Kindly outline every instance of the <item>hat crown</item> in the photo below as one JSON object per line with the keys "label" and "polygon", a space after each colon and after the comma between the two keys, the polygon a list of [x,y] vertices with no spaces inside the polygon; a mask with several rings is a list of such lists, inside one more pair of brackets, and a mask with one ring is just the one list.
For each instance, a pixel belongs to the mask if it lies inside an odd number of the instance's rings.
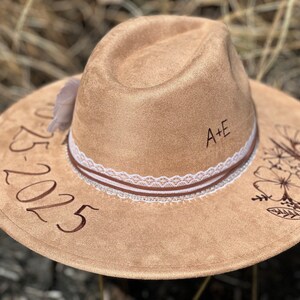
{"label": "hat crown", "polygon": [[255,114],[247,77],[242,64],[233,46],[226,26],[218,22],[200,18],[171,16],[139,17],[117,26],[98,43],[89,60],[83,74],[76,102],[72,126],[72,132],[75,143],[86,156],[97,163],[117,171],[122,171],[132,174],[159,176],[170,176],[192,174],[212,167],[232,156],[244,146],[252,131],[255,118]]}

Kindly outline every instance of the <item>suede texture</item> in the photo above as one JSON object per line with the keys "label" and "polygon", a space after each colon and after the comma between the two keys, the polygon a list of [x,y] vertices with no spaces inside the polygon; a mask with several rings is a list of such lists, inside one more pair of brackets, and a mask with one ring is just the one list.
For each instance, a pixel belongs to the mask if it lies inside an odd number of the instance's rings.
{"label": "suede texture", "polygon": [[[254,159],[245,171],[232,183],[214,193],[188,201],[164,204],[136,202],[116,197],[97,190],[78,177],[68,162],[65,143],[68,132],[47,133],[56,95],[66,82],[66,78],[34,92],[14,105],[0,116],[0,227],[25,246],[49,258],[77,268],[105,275],[130,278],[153,279],[165,279],[186,278],[218,274],[249,266],[276,255],[298,243],[300,239],[300,217],[284,217],[269,210],[281,204],[270,200],[252,201],[259,193],[253,184],[259,180],[256,170],[265,164],[264,153],[272,144],[272,139],[283,139],[276,128],[278,124],[300,129],[300,108],[296,100],[281,92],[254,81],[250,82],[252,97],[256,107],[259,130],[259,143]],[[253,108],[247,81],[242,67],[231,44],[225,27],[212,21],[182,17],[153,17],[131,21],[114,29],[96,48],[83,75],[72,128],[78,143],[92,156],[108,166],[130,172],[157,175],[183,174],[204,168],[237,150],[249,135],[253,120]],[[227,118],[232,133],[209,150],[202,146],[201,136],[207,126],[217,126],[221,118]],[[171,64],[172,59],[165,53],[167,45],[176,39],[180,41],[193,38],[200,43],[202,49],[196,56],[197,46],[184,44],[176,50],[190,54],[181,61],[177,59],[180,55],[176,52],[174,65],[167,67],[165,61]],[[139,58],[148,60],[151,54],[146,51],[146,36],[153,38],[147,47],[161,50],[151,60],[155,66],[149,79],[137,66]],[[211,39],[204,43],[193,31],[212,33]],[[159,67],[155,57],[160,57],[162,50],[167,74]],[[113,61],[108,57],[128,56],[131,50],[137,57]],[[266,178],[264,182],[273,194],[278,186]],[[124,72],[131,66],[137,70],[129,79]],[[148,24],[157,24],[157,33],[147,32],[150,28]],[[229,56],[238,63],[234,66],[229,63]],[[299,183],[293,181],[292,192]],[[160,46],[152,41],[162,40]],[[113,53],[108,45],[120,54]],[[165,75],[157,76],[161,71]]]}
{"label": "suede texture", "polygon": [[[265,210],[273,205],[267,201],[258,202],[250,200],[257,192],[252,184],[258,179],[253,174],[256,169],[264,163],[263,156],[265,148],[269,146],[269,138],[279,136],[274,126],[279,123],[294,126],[300,128],[299,102],[280,92],[255,82],[252,83],[252,93],[256,104],[260,134],[260,143],[254,160],[245,172],[233,183],[222,189],[205,197],[175,204],[153,204],[129,201],[105,194],[88,185],[75,174],[67,160],[65,140],[67,133],[55,133],[53,137],[43,139],[23,131],[16,137],[13,149],[30,148],[33,142],[50,142],[47,149],[44,144],[38,144],[30,150],[23,152],[12,152],[8,149],[22,125],[32,129],[42,136],[49,136],[46,130],[52,107],[46,103],[53,103],[56,95],[66,81],[60,81],[35,92],[8,109],[0,118],[1,137],[0,150],[1,171],[0,226],[15,239],[36,252],[67,265],[105,275],[130,278],[157,279],[187,278],[222,273],[255,264],[279,253],[300,242],[300,220],[288,220],[274,216]],[[80,230],[73,233],[65,233],[58,229],[57,225],[66,230],[72,230],[82,223],[81,217],[74,214],[83,205],[89,205],[97,210],[86,207],[82,214],[86,219],[86,225]],[[45,182],[18,192],[25,187],[46,180],[54,180],[57,184],[54,191],[42,199],[26,202],[52,187],[52,182]],[[19,171],[34,174],[29,176],[10,172],[7,185],[4,170]],[[42,206],[49,207],[37,211],[44,221],[27,209]],[[55,204],[65,202],[71,198],[67,194],[75,197],[73,202],[63,206],[51,207]],[[40,164],[50,165],[51,171],[44,175],[37,175],[48,170]],[[17,192],[23,202],[16,199]]]}
{"label": "suede texture", "polygon": [[[243,147],[251,132],[254,122],[254,109],[246,73],[230,39],[229,32],[223,23],[200,18],[169,16],[155,16],[138,18],[121,24],[110,31],[97,45],[88,62],[83,74],[76,103],[72,129],[73,136],[80,150],[95,162],[113,170],[146,176],[151,175],[156,177],[182,175],[199,172],[224,161]],[[210,127],[214,135],[226,119],[224,125],[231,134],[215,143],[212,140],[207,148],[208,131]]]}

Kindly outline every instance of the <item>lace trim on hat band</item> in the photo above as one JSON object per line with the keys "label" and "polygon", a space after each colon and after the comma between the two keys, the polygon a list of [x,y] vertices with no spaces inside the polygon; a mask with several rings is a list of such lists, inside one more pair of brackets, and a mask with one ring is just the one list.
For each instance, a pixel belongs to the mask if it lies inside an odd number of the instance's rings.
{"label": "lace trim on hat band", "polygon": [[206,170],[193,174],[189,174],[182,176],[162,177],[144,176],[136,174],[129,174],[125,172],[119,172],[96,163],[92,159],[87,157],[77,146],[70,131],[68,141],[68,156],[74,170],[88,183],[100,190],[124,198],[129,198],[133,200],[149,202],[171,202],[194,198],[196,196],[200,196],[214,191],[226,185],[239,176],[248,165],[254,156],[257,138],[257,126],[255,121],[254,126],[249,138],[243,147],[232,156],[217,165]]}

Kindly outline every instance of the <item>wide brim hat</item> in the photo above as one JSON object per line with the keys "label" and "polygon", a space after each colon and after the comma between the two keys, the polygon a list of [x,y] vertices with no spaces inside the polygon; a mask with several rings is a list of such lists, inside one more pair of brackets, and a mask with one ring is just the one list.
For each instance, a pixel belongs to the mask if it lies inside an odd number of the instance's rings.
{"label": "wide brim hat", "polygon": [[[155,279],[189,278],[223,273],[256,264],[282,252],[298,243],[300,239],[300,108],[298,101],[275,89],[250,79],[247,86],[242,83],[244,79],[241,66],[231,66],[232,77],[242,85],[240,96],[233,100],[226,76],[219,81],[205,72],[196,89],[192,84],[185,89],[186,83],[192,82],[199,75],[195,69],[185,74],[177,57],[186,54],[193,55],[195,48],[186,46],[190,40],[199,44],[197,26],[213,32],[218,41],[223,39],[225,27],[215,22],[197,18],[160,16],[136,19],[118,26],[99,43],[92,55],[83,74],[61,80],[39,89],[13,105],[0,116],[0,227],[14,239],[36,252],[58,262],[95,273],[126,278]],[[71,129],[53,133],[47,131],[57,95],[64,87],[76,84],[81,79]],[[186,151],[182,145],[193,150],[194,143],[189,144],[189,137],[198,124],[191,121],[195,117],[205,129],[205,144],[199,151],[205,168],[198,164],[186,170],[195,160],[189,152],[189,159],[185,159]],[[168,56],[162,49],[176,47],[173,56],[174,64],[164,74],[163,68],[149,79],[138,72],[142,68],[151,69],[151,64],[137,64],[138,59],[154,60],[161,55],[168,61]],[[139,54],[125,57],[124,43],[129,43],[131,48],[138,44],[136,40],[148,41],[147,46],[139,47]],[[209,103],[211,94],[215,104],[198,116],[194,116],[200,101]],[[114,70],[120,70],[117,81],[113,80],[99,56],[113,65]],[[221,51],[228,51],[231,65],[237,59],[228,38]],[[153,107],[149,108],[140,97],[149,98],[149,92],[156,100]],[[126,88],[119,82],[136,82],[140,78],[141,86]],[[215,54],[202,61],[201,68],[218,59]],[[225,175],[211,184],[209,180],[215,179],[216,165]],[[209,123],[208,121],[224,111],[230,115]],[[164,106],[166,89],[171,96],[172,105]],[[155,140],[161,129],[166,137],[159,143]],[[189,116],[185,116],[190,105],[189,96],[195,101]],[[176,105],[176,96],[182,92],[185,100]],[[183,64],[186,69],[199,62],[192,60]],[[202,56],[210,41],[203,39]],[[189,133],[185,136],[180,130],[186,125]],[[180,69],[172,79],[174,68]],[[102,183],[95,176],[106,178]],[[229,109],[237,110],[232,117]],[[226,64],[220,69],[226,74]],[[154,110],[158,105],[162,115]],[[141,140],[132,146],[134,138]],[[212,165],[212,159],[222,162]],[[136,107],[129,103],[133,97]],[[136,109],[140,112],[129,118]],[[52,121],[52,129],[59,124]],[[117,143],[125,135],[127,140]],[[133,65],[128,76],[128,65]],[[139,189],[150,195],[139,194]],[[172,131],[178,122],[181,126]],[[87,139],[90,146],[84,149]],[[139,131],[143,126],[143,137]],[[159,37],[158,44],[153,37]],[[124,97],[130,109],[123,102]],[[176,92],[169,91],[175,86]],[[217,49],[217,41],[212,48]],[[151,86],[144,87],[149,81]],[[233,90],[238,93],[235,84]]]}

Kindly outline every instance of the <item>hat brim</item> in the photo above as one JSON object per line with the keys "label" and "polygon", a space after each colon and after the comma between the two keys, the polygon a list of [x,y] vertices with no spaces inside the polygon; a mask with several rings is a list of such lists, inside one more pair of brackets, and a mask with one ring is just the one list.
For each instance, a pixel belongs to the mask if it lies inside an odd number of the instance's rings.
{"label": "hat brim", "polygon": [[[259,132],[259,145],[251,165],[232,183],[214,193],[193,200],[176,203],[145,203],[122,199],[97,190],[78,177],[67,160],[65,143],[67,132],[51,135],[46,129],[50,120],[55,96],[66,81],[61,80],[34,92],[8,109],[0,118],[0,196],[0,225],[11,237],[36,252],[58,262],[91,272],[112,276],[141,279],[169,279],[197,277],[227,272],[252,265],[278,254],[298,243],[300,239],[300,212],[296,200],[300,201],[300,164],[293,155],[276,155],[275,148],[300,138],[300,107],[296,100],[281,92],[251,80],[252,95],[257,109]],[[286,190],[298,199],[282,201],[275,195]],[[286,186],[276,181],[277,171],[285,174],[288,182]],[[282,171],[282,165],[290,168]],[[299,144],[293,144],[296,151]]]}

